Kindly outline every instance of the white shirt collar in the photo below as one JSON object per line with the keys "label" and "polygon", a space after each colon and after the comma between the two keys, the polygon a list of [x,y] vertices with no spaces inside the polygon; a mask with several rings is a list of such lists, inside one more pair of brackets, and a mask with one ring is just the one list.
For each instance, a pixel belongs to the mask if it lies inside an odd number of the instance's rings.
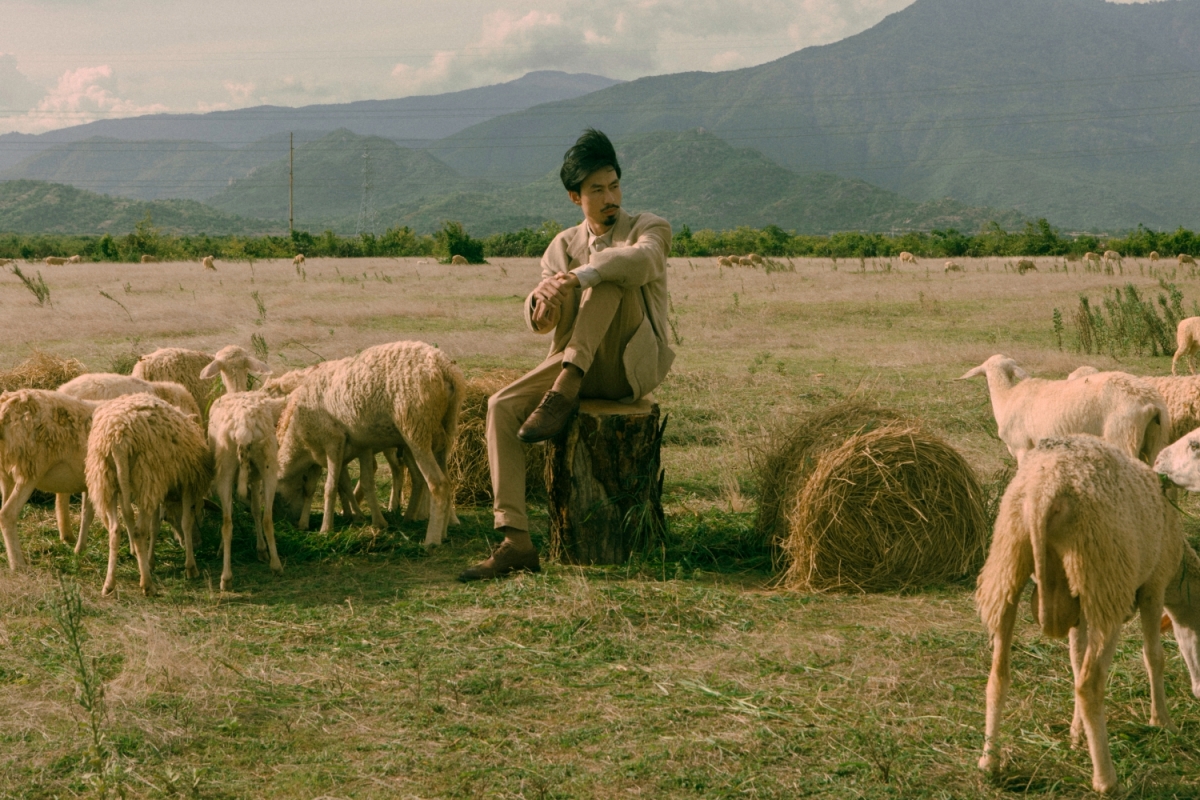
{"label": "white shirt collar", "polygon": [[598,236],[592,232],[590,225],[586,223],[588,234],[588,245],[590,250],[594,252],[611,246],[615,227],[610,227],[608,231],[603,234]]}

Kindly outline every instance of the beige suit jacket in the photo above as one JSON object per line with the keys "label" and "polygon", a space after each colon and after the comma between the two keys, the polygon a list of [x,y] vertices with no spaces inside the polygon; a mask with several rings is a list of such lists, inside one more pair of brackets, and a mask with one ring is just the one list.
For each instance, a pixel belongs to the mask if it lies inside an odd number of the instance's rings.
{"label": "beige suit jacket", "polygon": [[646,395],[662,382],[676,356],[668,344],[666,263],[671,244],[671,228],[666,220],[646,212],[631,216],[622,209],[613,228],[612,245],[596,254],[590,253],[588,231],[586,221],[557,235],[541,259],[542,278],[570,271],[578,275],[581,285],[575,289],[573,298],[564,303],[556,324],[539,330],[532,320],[532,291],[524,303],[526,321],[531,330],[540,333],[555,332],[549,356],[563,352],[568,345],[583,289],[600,282],[612,282],[626,289],[639,289],[645,312],[643,322],[627,345],[623,355],[626,377],[633,391],[632,402]]}

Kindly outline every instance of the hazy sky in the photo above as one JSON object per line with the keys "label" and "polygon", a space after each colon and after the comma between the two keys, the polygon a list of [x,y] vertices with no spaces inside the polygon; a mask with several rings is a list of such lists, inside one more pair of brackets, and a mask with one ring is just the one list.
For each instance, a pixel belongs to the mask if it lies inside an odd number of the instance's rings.
{"label": "hazy sky", "polygon": [[453,0],[416,3],[391,0],[191,0],[0,0],[0,131],[39,132],[104,117],[121,117],[162,111],[197,112],[269,103],[289,106],[445,92],[506,81],[538,69],[590,72],[621,79],[691,70],[720,71],[764,63],[807,46],[832,42],[870,27],[913,0]]}

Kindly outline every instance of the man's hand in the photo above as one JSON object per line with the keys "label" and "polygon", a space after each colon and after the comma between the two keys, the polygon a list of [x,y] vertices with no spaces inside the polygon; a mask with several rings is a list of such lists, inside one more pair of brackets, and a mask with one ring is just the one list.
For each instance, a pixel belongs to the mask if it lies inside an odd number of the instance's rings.
{"label": "man's hand", "polygon": [[568,272],[554,274],[542,280],[532,292],[535,302],[532,318],[535,326],[541,330],[556,324],[560,315],[562,303],[569,297],[572,290],[579,285],[579,278],[573,273]]}

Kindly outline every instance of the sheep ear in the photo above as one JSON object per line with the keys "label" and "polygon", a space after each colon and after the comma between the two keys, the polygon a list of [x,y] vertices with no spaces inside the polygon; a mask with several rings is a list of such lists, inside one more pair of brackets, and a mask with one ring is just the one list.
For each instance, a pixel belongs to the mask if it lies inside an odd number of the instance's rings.
{"label": "sheep ear", "polygon": [[220,362],[215,359],[204,368],[200,374],[200,380],[209,380],[218,377],[220,373]]}
{"label": "sheep ear", "polygon": [[973,378],[986,373],[985,365],[980,365],[965,373],[959,378],[956,380],[965,380]]}
{"label": "sheep ear", "polygon": [[1029,378],[1031,376],[1024,370],[1018,366],[1014,365],[1012,371],[1014,376],[1019,379],[1022,380]]}
{"label": "sheep ear", "polygon": [[261,376],[271,374],[271,368],[265,363],[253,357],[247,357],[248,371],[253,374]]}

